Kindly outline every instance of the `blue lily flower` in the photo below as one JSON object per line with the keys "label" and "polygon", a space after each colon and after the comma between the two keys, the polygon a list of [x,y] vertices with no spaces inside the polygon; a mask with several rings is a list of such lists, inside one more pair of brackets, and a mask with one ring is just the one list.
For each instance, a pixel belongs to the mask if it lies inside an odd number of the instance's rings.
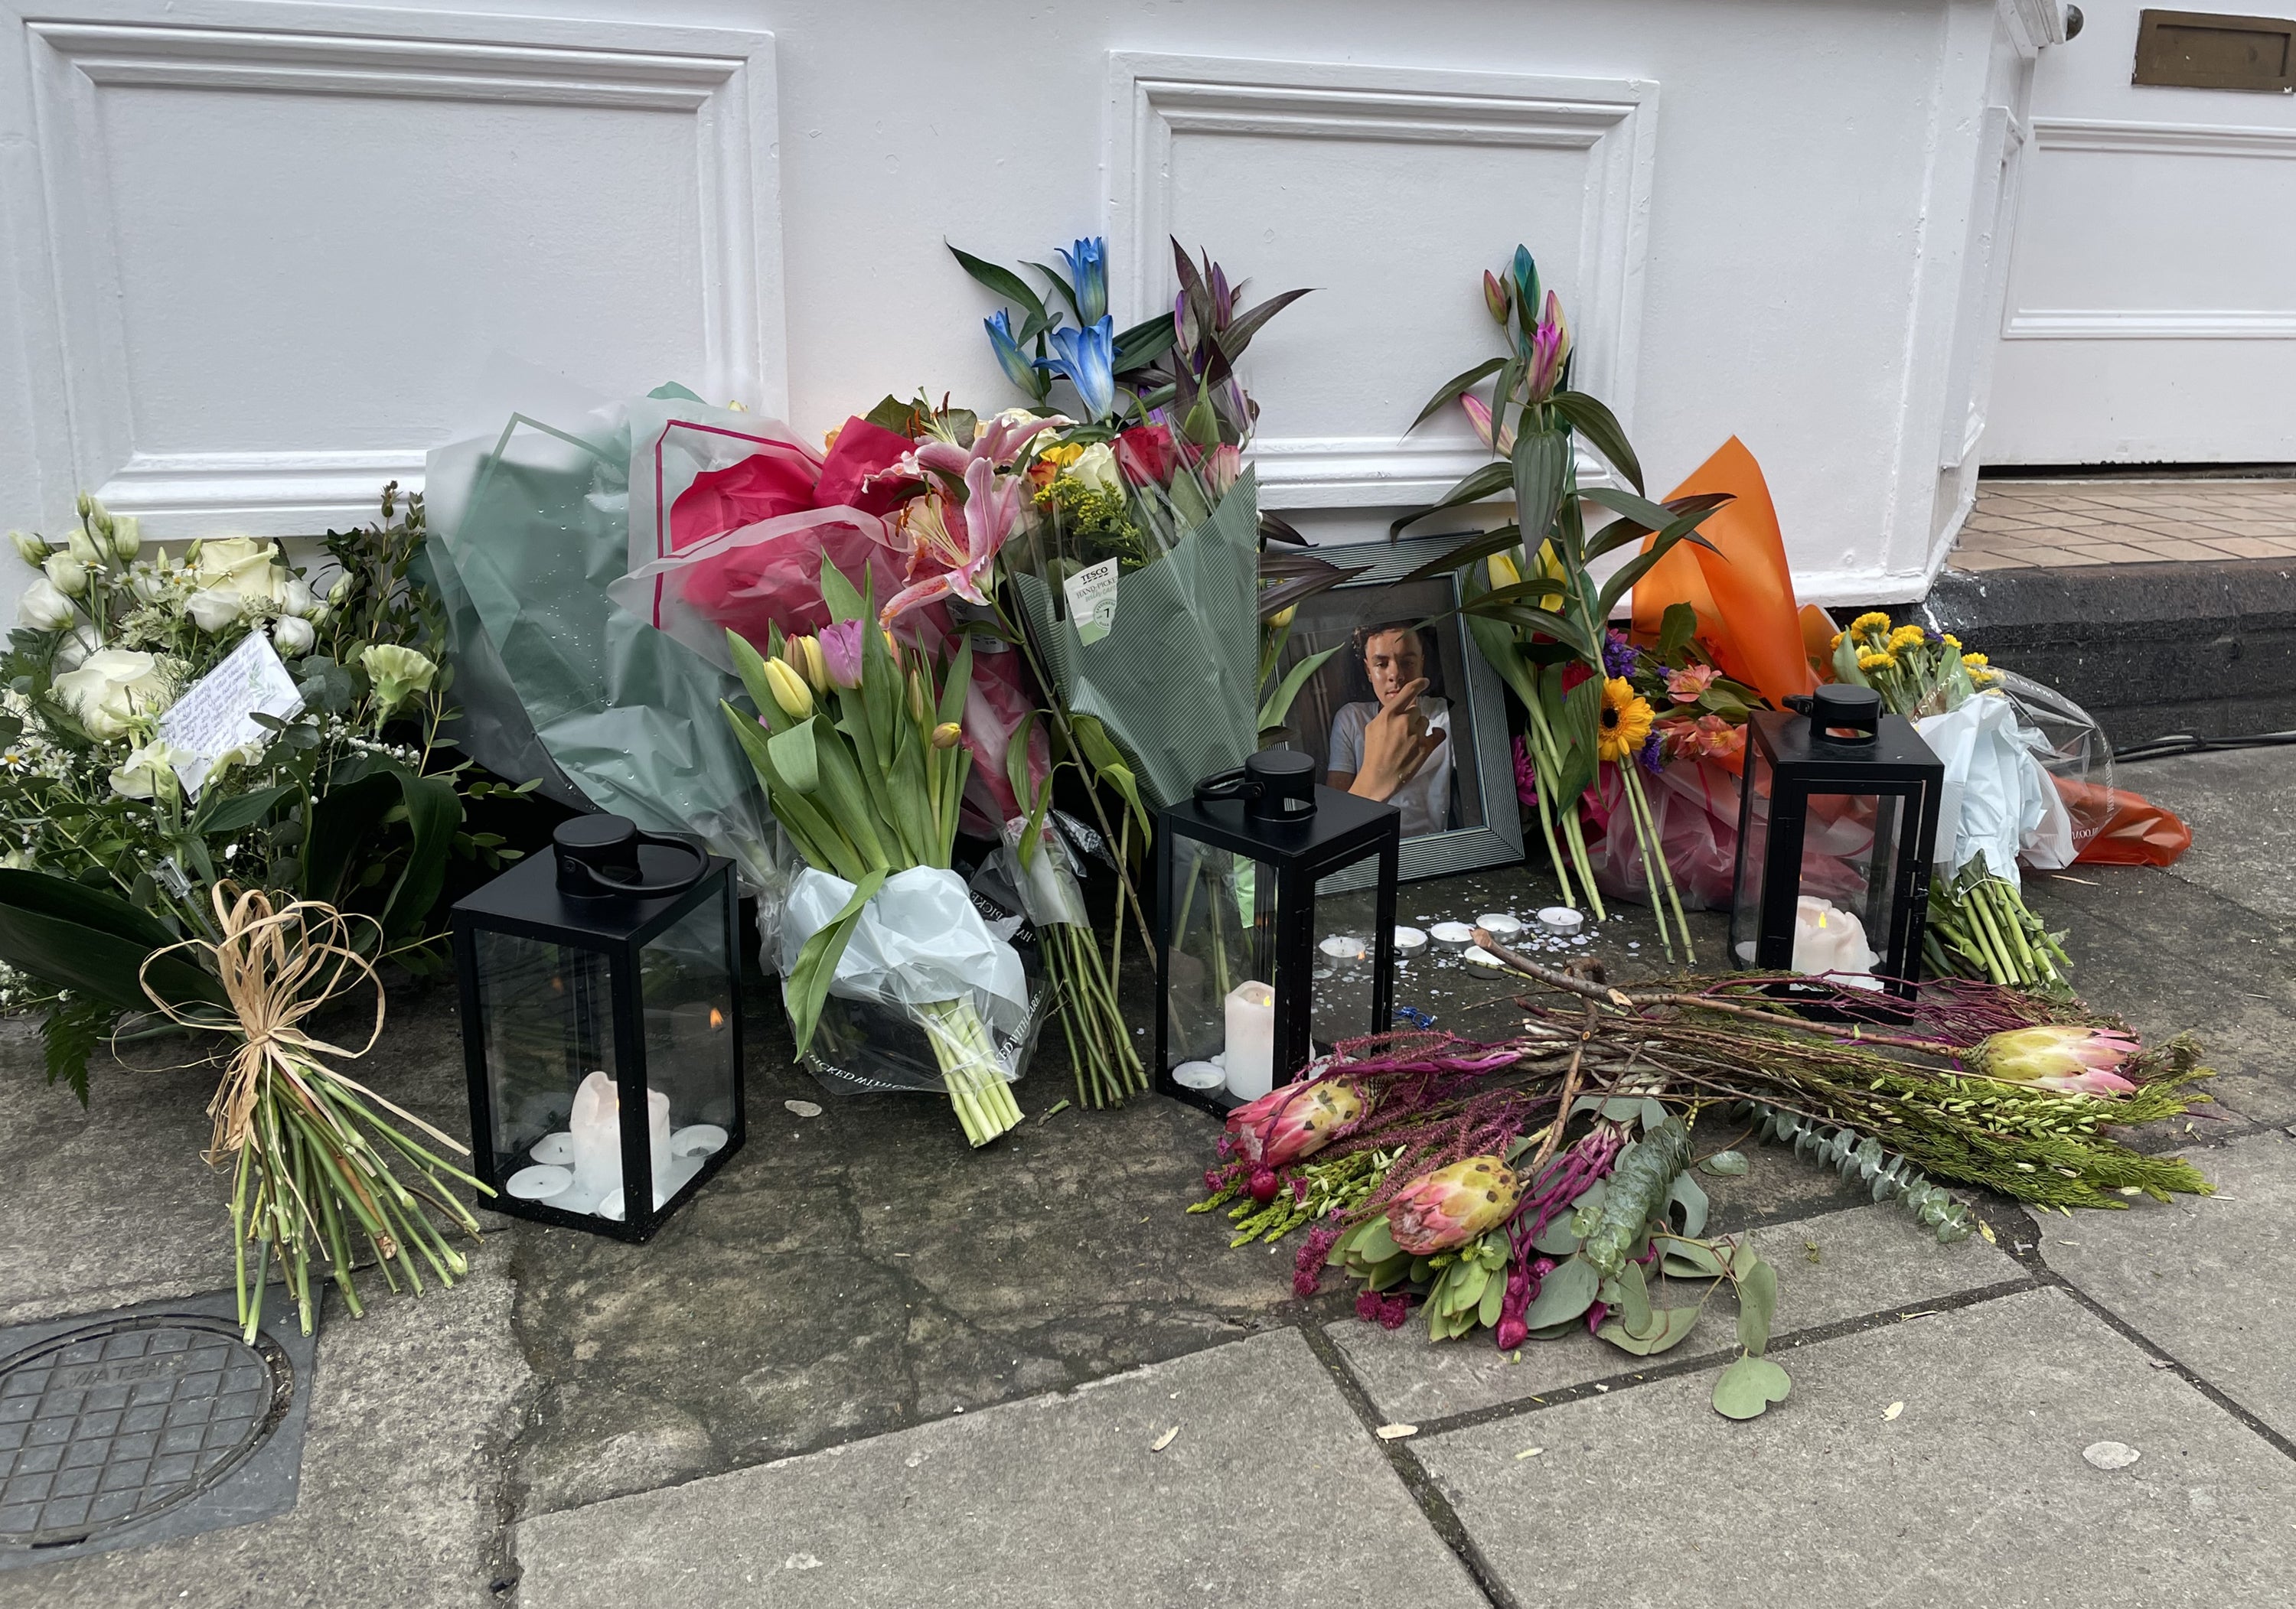
{"label": "blue lily flower", "polygon": [[1032,395],[1042,397],[1043,380],[1015,339],[1007,309],[999,309],[984,325],[1000,367],[1013,384]]}
{"label": "blue lily flower", "polygon": [[1114,411],[1113,318],[1103,312],[1095,323],[1078,330],[1058,329],[1051,332],[1050,340],[1057,355],[1036,360],[1036,366],[1067,378],[1075,388],[1091,422],[1100,421]]}
{"label": "blue lily flower", "polygon": [[1081,323],[1089,325],[1097,322],[1108,312],[1105,241],[1100,237],[1076,240],[1072,250],[1056,251],[1067,268],[1073,285],[1076,307]]}

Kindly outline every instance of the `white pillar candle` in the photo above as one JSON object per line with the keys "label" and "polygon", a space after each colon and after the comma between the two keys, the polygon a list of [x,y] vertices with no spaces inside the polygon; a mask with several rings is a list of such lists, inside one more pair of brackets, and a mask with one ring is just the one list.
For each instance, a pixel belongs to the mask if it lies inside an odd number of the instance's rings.
{"label": "white pillar candle", "polygon": [[[604,1071],[594,1071],[585,1078],[574,1099],[569,1129],[577,1192],[586,1195],[603,1195],[620,1188],[623,1182],[618,1086]],[[649,1137],[652,1170],[658,1180],[669,1165],[669,1102],[665,1093],[648,1090]]]}
{"label": "white pillar candle", "polygon": [[1857,918],[1820,898],[1804,894],[1798,899],[1791,967],[1793,971],[1808,975],[1831,972],[1842,975],[1844,981],[1869,975],[1877,958]]}
{"label": "white pillar candle", "polygon": [[1225,999],[1226,1045],[1222,1059],[1228,1092],[1246,1101],[1268,1094],[1273,1086],[1275,1037],[1275,994],[1269,984],[1250,980],[1236,986]]}

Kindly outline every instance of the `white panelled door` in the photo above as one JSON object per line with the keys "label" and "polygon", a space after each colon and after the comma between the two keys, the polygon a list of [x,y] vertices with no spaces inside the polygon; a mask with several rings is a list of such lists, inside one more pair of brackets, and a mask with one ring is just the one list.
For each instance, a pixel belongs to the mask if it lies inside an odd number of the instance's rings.
{"label": "white panelled door", "polygon": [[[1982,456],[1988,464],[2288,462],[2296,460],[2296,96],[2277,93],[2132,85],[2141,10],[2137,0],[2085,0],[2086,25],[2078,37],[2044,53],[2037,66],[2014,253]],[[2296,15],[2296,0],[2242,0],[2240,13]]]}

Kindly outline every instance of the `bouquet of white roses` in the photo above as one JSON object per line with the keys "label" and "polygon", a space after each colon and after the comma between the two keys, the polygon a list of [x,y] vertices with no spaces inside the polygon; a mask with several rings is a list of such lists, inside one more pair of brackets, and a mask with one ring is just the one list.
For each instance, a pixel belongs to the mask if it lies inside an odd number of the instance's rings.
{"label": "bouquet of white roses", "polygon": [[[150,1007],[137,976],[147,957],[192,937],[215,938],[210,889],[225,881],[329,903],[374,919],[374,949],[419,970],[436,964],[430,916],[454,853],[494,862],[507,854],[496,836],[463,832],[463,798],[511,790],[439,762],[449,674],[437,665],[438,608],[406,573],[424,538],[421,498],[400,499],[393,484],[377,525],[325,539],[324,592],[271,541],[241,536],[193,543],[176,551],[144,544],[136,521],[82,495],[76,527],[60,539],[11,532],[17,551],[40,572],[23,593],[0,672],[0,943],[10,1008],[45,1006],[49,1069],[86,1095],[86,1059],[121,1016]],[[153,966],[148,980],[171,1002],[220,1000],[213,976],[177,953]]]}

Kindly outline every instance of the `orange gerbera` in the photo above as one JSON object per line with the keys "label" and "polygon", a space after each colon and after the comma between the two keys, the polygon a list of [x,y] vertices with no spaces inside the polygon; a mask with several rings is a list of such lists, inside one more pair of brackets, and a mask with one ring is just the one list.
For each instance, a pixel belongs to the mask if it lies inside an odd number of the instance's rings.
{"label": "orange gerbera", "polygon": [[1645,742],[1652,727],[1653,713],[1647,700],[1636,694],[1628,680],[1613,677],[1604,682],[1597,750],[1602,759],[1623,764],[1634,758]]}

